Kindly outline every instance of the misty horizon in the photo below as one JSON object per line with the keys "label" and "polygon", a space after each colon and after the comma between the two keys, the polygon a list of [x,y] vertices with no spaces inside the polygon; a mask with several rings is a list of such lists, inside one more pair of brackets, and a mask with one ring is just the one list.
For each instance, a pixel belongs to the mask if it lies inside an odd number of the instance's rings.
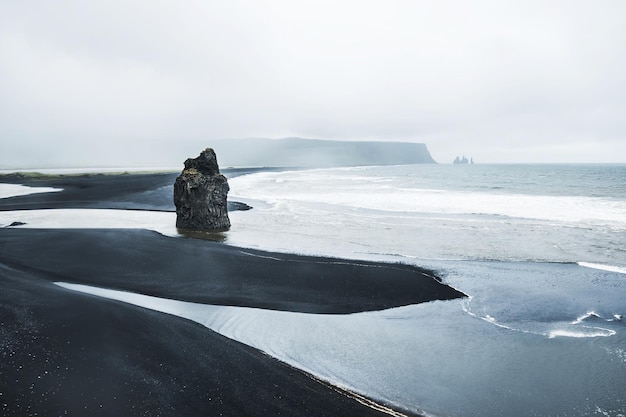
{"label": "misty horizon", "polygon": [[83,166],[122,166],[175,164],[226,138],[277,138],[298,137],[329,140],[425,143],[437,163],[451,163],[455,157],[465,155],[480,163],[625,163],[626,156],[626,28],[623,24],[626,2],[605,0],[597,2],[569,1],[540,2],[450,1],[430,3],[420,1],[374,2],[289,2],[281,0],[171,3],[139,1],[128,2],[82,3],[67,2],[3,2],[0,7],[0,169]]}
{"label": "misty horizon", "polygon": [[[478,160],[473,156],[481,152],[455,153],[452,160],[438,160],[430,151],[428,144],[415,142],[399,141],[380,141],[340,140],[292,137],[277,138],[257,138],[233,138],[208,141],[197,140],[171,146],[166,143],[155,142],[145,154],[139,149],[119,158],[115,161],[92,163],[88,155],[90,153],[87,147],[73,151],[74,158],[70,160],[62,155],[52,155],[43,163],[38,165],[14,164],[0,167],[0,174],[16,171],[68,172],[105,172],[165,170],[179,171],[187,158],[194,157],[206,148],[215,148],[221,168],[266,167],[301,168],[317,168],[368,165],[447,164],[455,164],[464,158],[468,162],[485,165],[513,164],[518,165],[551,164],[590,165],[599,164],[620,165],[626,162],[568,162],[499,161],[486,162]],[[368,156],[363,150],[359,151],[359,146],[368,144],[380,146],[391,145],[423,146],[430,161],[408,162],[413,155],[417,161],[423,156],[398,153],[394,160],[392,147],[385,151],[391,158],[390,162],[373,163],[377,158],[375,152]],[[291,140],[335,144],[355,144],[354,148],[339,146],[350,153],[334,155],[332,149],[318,149],[315,154],[311,154],[306,144],[301,151],[297,147],[279,145]],[[361,156],[372,160],[361,164],[346,162],[352,160],[358,160]],[[284,159],[297,162],[290,163],[275,163]],[[275,142],[276,146],[266,145]]]}

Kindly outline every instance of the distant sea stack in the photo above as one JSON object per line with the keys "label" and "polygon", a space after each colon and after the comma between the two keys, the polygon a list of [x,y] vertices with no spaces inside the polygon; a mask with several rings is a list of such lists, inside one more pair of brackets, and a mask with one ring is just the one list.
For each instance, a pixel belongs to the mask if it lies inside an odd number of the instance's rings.
{"label": "distant sea stack", "polygon": [[226,177],[220,173],[215,152],[212,148],[207,148],[195,159],[189,158],[184,162],[185,167],[180,176],[177,177],[174,186],[174,202],[177,214],[176,227],[182,229],[204,231],[226,231],[231,227],[227,209],[227,196],[229,189]]}
{"label": "distant sea stack", "polygon": [[458,155],[453,162],[453,164],[474,164],[473,158],[468,159],[465,155],[461,159]]}

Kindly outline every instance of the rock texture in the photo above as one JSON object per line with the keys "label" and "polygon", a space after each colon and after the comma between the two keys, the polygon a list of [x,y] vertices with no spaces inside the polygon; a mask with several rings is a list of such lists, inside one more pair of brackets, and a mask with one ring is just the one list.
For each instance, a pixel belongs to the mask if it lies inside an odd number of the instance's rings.
{"label": "rock texture", "polygon": [[195,159],[190,158],[185,161],[185,167],[180,176],[176,178],[174,186],[174,202],[177,214],[176,227],[181,229],[211,231],[224,231],[230,229],[230,222],[227,209],[227,195],[229,188],[226,177],[220,173],[214,149],[207,148]]}

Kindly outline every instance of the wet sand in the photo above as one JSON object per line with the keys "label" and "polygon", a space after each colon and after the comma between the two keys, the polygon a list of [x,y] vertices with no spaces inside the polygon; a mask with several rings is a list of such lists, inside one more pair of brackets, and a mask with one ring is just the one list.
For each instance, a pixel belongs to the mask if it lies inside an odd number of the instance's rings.
{"label": "wet sand", "polygon": [[[326,314],[339,314],[388,308],[438,299],[453,299],[464,295],[438,281],[433,272],[409,266],[281,254],[232,247],[216,242],[181,237],[171,238],[147,230],[56,230],[22,229],[18,227],[0,228],[0,409],[3,415],[67,415],[258,416],[278,415],[299,416],[372,416],[385,414],[358,401],[337,388],[329,386],[250,347],[228,339],[187,320],[114,301],[74,292],[53,285],[54,281],[73,282],[188,301]],[[0,200],[0,207],[5,210],[16,203],[38,208],[47,204],[68,207],[99,207],[116,201],[130,209],[137,204],[163,206],[171,203],[158,198],[175,174],[137,174],[84,180],[81,187],[46,183],[67,190],[63,192],[37,195],[28,201],[19,197]],[[151,202],[140,201],[148,193],[153,193]]]}

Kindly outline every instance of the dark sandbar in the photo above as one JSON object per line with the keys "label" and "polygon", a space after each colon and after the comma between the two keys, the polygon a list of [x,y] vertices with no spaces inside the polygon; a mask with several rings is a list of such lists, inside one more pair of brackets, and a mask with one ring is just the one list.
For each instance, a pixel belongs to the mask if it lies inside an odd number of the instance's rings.
{"label": "dark sandbar", "polygon": [[190,321],[118,302],[80,294],[57,287],[40,274],[25,272],[0,264],[0,394],[0,416],[54,415],[91,416],[378,416],[384,415],[246,345],[233,341]]}

